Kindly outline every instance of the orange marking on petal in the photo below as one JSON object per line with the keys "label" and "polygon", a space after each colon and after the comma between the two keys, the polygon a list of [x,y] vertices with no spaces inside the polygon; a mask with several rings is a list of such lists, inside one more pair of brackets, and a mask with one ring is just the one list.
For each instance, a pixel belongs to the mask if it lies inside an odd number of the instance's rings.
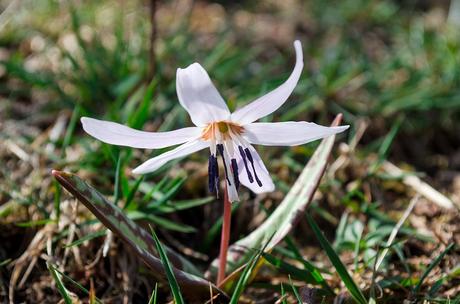
{"label": "orange marking on petal", "polygon": [[233,122],[229,121],[219,121],[217,122],[213,122],[208,124],[203,130],[201,137],[202,139],[207,140],[215,139],[216,133],[217,132],[219,132],[223,140],[230,138],[230,130],[234,135],[239,135],[243,133],[245,128]]}

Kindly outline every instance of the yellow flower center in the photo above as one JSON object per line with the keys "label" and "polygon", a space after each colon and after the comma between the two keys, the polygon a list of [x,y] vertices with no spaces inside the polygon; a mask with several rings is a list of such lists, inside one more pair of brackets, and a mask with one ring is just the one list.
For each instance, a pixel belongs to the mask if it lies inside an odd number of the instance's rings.
{"label": "yellow flower center", "polygon": [[223,141],[230,138],[230,133],[233,133],[233,135],[239,135],[244,132],[244,128],[241,126],[230,121],[219,121],[217,122],[213,122],[208,124],[203,130],[201,137],[205,140],[209,140],[216,139],[216,132],[220,132],[220,137]]}

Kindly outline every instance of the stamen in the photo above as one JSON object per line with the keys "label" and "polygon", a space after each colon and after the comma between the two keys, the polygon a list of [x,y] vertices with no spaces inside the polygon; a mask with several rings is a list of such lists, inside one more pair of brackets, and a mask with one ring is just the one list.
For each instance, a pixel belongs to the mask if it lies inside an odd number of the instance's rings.
{"label": "stamen", "polygon": [[238,173],[238,168],[236,159],[232,158],[234,159],[231,159],[231,163],[232,171],[235,183],[236,188],[238,189],[240,184]]}
{"label": "stamen", "polygon": [[214,157],[212,154],[209,156],[208,163],[208,187],[210,192],[213,193],[215,190],[215,182],[216,180],[214,174],[215,173],[214,166]]}
{"label": "stamen", "polygon": [[253,183],[254,181],[253,177],[250,171],[247,163],[247,159],[244,151],[242,146],[238,146],[238,149],[243,160],[243,161],[248,178],[250,183]]}
{"label": "stamen", "polygon": [[230,180],[228,176],[227,166],[224,155],[224,149],[223,144],[217,144],[217,149],[219,152],[222,158],[224,165],[225,176],[227,181],[229,185],[230,187],[231,185],[231,184]]}
{"label": "stamen", "polygon": [[218,198],[219,194],[219,168],[217,158],[215,155],[213,158],[214,165],[213,165],[215,173],[215,192]]}
{"label": "stamen", "polygon": [[262,188],[262,183],[259,178],[258,179],[257,173],[255,169],[254,162],[253,158],[248,148],[245,148],[244,150],[248,159],[251,164],[253,170],[254,176],[256,181],[260,188],[261,186]]}
{"label": "stamen", "polygon": [[212,154],[209,156],[208,167],[208,181],[209,191],[212,193],[216,192],[214,193],[218,194],[219,178],[218,165],[217,161],[217,157]]}

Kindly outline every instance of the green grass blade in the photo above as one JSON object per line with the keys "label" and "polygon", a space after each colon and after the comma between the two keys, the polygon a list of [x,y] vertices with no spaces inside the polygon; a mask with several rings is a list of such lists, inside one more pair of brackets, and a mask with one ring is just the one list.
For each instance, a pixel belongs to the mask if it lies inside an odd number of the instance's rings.
{"label": "green grass blade", "polygon": [[302,280],[306,283],[313,284],[318,284],[317,280],[314,278],[310,272],[303,269],[298,268],[293,265],[282,260],[269,253],[263,253],[263,256],[266,261],[278,269],[297,279]]}
{"label": "green grass blade", "polygon": [[118,199],[119,201],[121,194],[120,196],[121,191],[120,186],[121,172],[123,160],[122,158],[122,154],[123,153],[119,152],[117,160],[115,173],[114,188],[114,196],[113,203],[116,205],[118,205]]}
{"label": "green grass blade", "polygon": [[71,142],[73,134],[74,134],[77,123],[80,116],[81,107],[77,104],[74,109],[71,116],[64,138],[62,145],[62,153],[65,153],[66,146],[67,148]]}
{"label": "green grass blade", "polygon": [[215,200],[215,198],[213,197],[204,197],[206,198],[192,199],[191,200],[175,201],[169,202],[163,205],[160,206],[155,210],[162,213],[170,213],[174,212],[188,209],[207,204]]}
{"label": "green grass blade", "polygon": [[302,304],[303,302],[298,292],[296,287],[294,285],[292,281],[290,275],[289,277],[289,281],[294,294],[299,304]]}
{"label": "green grass blade", "polygon": [[80,245],[85,242],[99,237],[104,236],[106,235],[107,231],[108,230],[105,229],[91,233],[88,234],[69,244],[64,247],[72,247]]}
{"label": "green grass blade", "polygon": [[332,247],[328,240],[324,236],[317,225],[314,221],[309,214],[306,214],[307,220],[315,235],[322,247],[325,251],[328,257],[350,293],[357,303],[362,304],[366,304],[367,301],[362,292],[352,278],[348,272],[345,266],[341,261],[339,257]]}
{"label": "green grass blade", "polygon": [[[54,269],[55,271],[60,274],[63,278],[64,279],[68,281],[74,285],[80,290],[87,295],[91,294],[90,293],[90,291],[84,287],[79,283],[74,280],[69,276],[55,268]],[[96,296],[95,301],[98,303],[102,303],[102,301],[98,298]]]}
{"label": "green grass blade", "polygon": [[242,273],[239,278],[236,284],[231,298],[229,304],[237,304],[242,293],[249,282],[258,263],[263,254],[267,249],[267,247],[271,240],[273,236],[273,234],[263,246],[260,250],[253,250],[253,253],[251,257],[244,268]]}
{"label": "green grass blade", "polygon": [[157,299],[158,283],[155,283],[154,291],[153,291],[151,296],[149,300],[149,304],[157,304]]}
{"label": "green grass blade", "polygon": [[432,261],[428,267],[424,272],[421,277],[418,283],[415,287],[414,290],[415,295],[419,292],[423,282],[429,274],[442,260],[447,253],[454,247],[455,243],[450,243],[446,248],[437,258]]}
{"label": "green grass blade", "polygon": [[251,275],[257,264],[261,256],[262,251],[256,251],[250,259],[247,264],[237,282],[234,291],[230,300],[229,304],[235,304],[239,303],[239,299],[241,295],[248,283],[250,279]]}
{"label": "green grass blade", "polygon": [[287,239],[286,237],[286,242],[296,258],[299,261],[304,265],[305,269],[309,271],[317,283],[321,285],[330,295],[335,295],[334,291],[323,277],[320,271],[312,264],[308,261],[303,258],[300,252],[289,236]]}
{"label": "green grass blade", "polygon": [[144,179],[144,175],[143,175],[137,179],[135,184],[134,185],[130,190],[127,196],[125,204],[123,207],[123,209],[128,209],[132,202],[134,198],[135,194],[139,188],[140,185]]}
{"label": "green grass blade", "polygon": [[66,304],[72,304],[72,299],[64,285],[61,279],[61,276],[51,264],[47,262],[47,267],[52,277],[55,282],[58,289],[65,303]]}
{"label": "green grass blade", "polygon": [[159,283],[155,283],[154,291],[153,291],[151,296],[149,300],[149,304],[157,304],[158,284]]}
{"label": "green grass blade", "polygon": [[169,283],[174,300],[176,304],[184,304],[185,302],[183,298],[178,284],[172,268],[171,264],[163,247],[154,230],[151,227],[151,232],[154,240],[161,260]]}

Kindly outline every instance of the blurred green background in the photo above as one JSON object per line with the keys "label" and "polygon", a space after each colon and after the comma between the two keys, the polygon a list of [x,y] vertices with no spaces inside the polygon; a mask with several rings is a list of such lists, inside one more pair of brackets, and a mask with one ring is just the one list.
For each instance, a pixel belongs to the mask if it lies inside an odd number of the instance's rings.
{"label": "blurred green background", "polygon": [[[115,265],[84,268],[97,255],[102,244],[100,228],[86,213],[72,213],[79,208],[64,194],[48,174],[52,168],[71,171],[86,179],[120,205],[129,204],[128,210],[133,218],[151,223],[163,229],[162,235],[181,250],[190,249],[199,264],[217,256],[220,208],[206,190],[206,153],[195,154],[183,161],[170,164],[141,180],[129,172],[141,161],[165,151],[139,151],[102,144],[82,132],[79,117],[86,116],[114,121],[148,131],[165,131],[192,125],[186,111],[179,105],[175,90],[175,70],[197,61],[203,65],[232,110],[249,102],[276,87],[288,77],[294,64],[293,40],[298,39],[303,43],[305,67],[299,83],[288,102],[265,121],[305,120],[328,125],[336,114],[344,113],[344,123],[352,125],[349,132],[341,136],[335,156],[345,155],[349,163],[324,181],[312,207],[327,236],[334,240],[338,252],[354,252],[357,258],[349,263],[363,282],[373,263],[363,257],[375,243],[341,244],[336,229],[344,214],[352,230],[361,225],[366,233],[377,230],[374,220],[380,215],[394,215],[403,210],[413,193],[403,187],[401,179],[389,176],[379,168],[387,160],[413,171],[456,203],[460,201],[460,1],[379,1],[375,0],[311,1],[290,0],[220,1],[1,1],[0,30],[0,251],[2,293],[5,297],[16,267],[10,262],[31,251],[30,244],[44,227],[63,216],[51,239],[54,256],[61,256],[65,251],[58,244],[69,236],[69,229],[77,229],[77,238],[89,235],[90,242],[63,269],[85,287],[93,276],[103,296],[146,300],[152,287],[141,273],[128,291],[113,287],[113,283],[103,283],[105,271],[117,272]],[[291,186],[318,143],[298,147],[258,149],[277,185],[276,192],[258,197],[244,189],[232,232],[232,240],[240,239],[260,223],[255,217],[269,214]],[[51,281],[39,253],[50,254],[46,239],[40,239],[35,252],[33,265],[38,271],[28,275],[23,283],[15,281],[17,299],[57,297],[57,290],[40,289]],[[417,215],[423,223],[413,231],[431,231],[436,224],[450,227],[444,244],[458,240],[457,212],[446,212],[419,210]],[[410,280],[412,273],[421,273],[427,260],[402,263],[392,270],[401,277],[398,283],[403,290],[390,288],[389,294],[406,294],[404,288],[415,283]],[[301,224],[294,234],[313,260],[319,249],[308,228]],[[458,273],[428,296],[446,299],[457,294]],[[432,240],[431,245],[400,252],[429,259],[435,244],[444,242]],[[458,267],[458,250],[447,267]],[[173,213],[165,206],[182,206],[181,212]]]}

